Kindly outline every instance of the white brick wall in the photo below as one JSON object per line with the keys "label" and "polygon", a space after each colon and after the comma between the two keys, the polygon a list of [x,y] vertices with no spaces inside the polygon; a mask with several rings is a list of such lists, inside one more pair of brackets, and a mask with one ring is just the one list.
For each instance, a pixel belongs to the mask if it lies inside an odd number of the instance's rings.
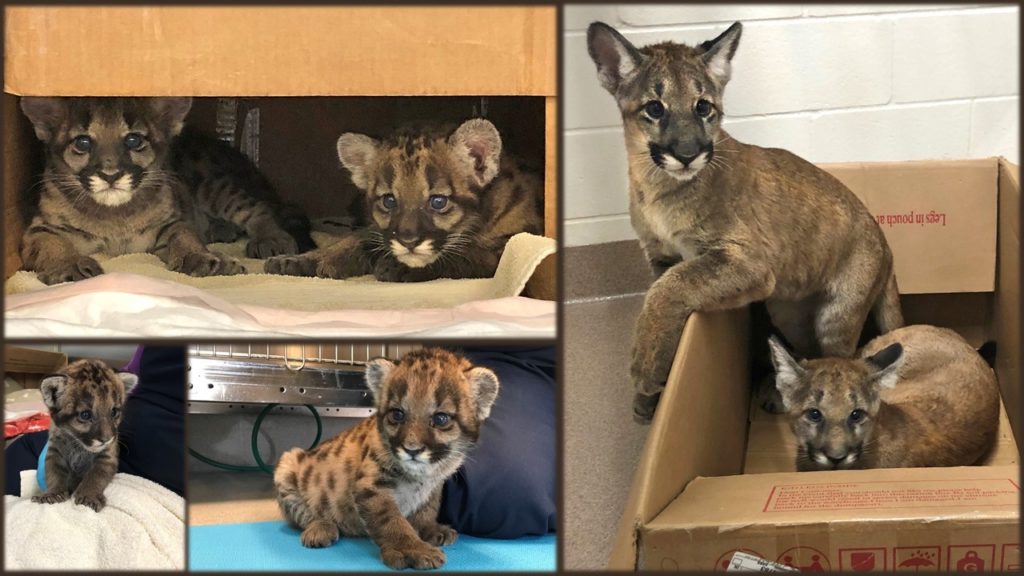
{"label": "white brick wall", "polygon": [[706,5],[636,5],[566,6],[564,14],[565,200],[565,244],[572,246],[634,238],[627,216],[626,167],[619,113],[611,97],[601,88],[586,49],[585,32],[588,23],[598,19],[614,26],[638,46],[667,39],[691,44],[712,38],[737,19],[745,24],[725,100],[726,126],[734,137],[753,144],[786,148],[814,162],[885,161],[973,158],[1001,155],[1019,162],[1018,9],[1016,5]]}

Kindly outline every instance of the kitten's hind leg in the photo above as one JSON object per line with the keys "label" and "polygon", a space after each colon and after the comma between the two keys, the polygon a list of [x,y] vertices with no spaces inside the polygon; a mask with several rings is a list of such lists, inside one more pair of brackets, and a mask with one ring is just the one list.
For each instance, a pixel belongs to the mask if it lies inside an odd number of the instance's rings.
{"label": "kitten's hind leg", "polygon": [[336,542],[340,537],[338,526],[333,521],[321,519],[316,519],[307,525],[302,532],[300,536],[300,540],[303,545],[310,548],[321,548],[330,546]]}

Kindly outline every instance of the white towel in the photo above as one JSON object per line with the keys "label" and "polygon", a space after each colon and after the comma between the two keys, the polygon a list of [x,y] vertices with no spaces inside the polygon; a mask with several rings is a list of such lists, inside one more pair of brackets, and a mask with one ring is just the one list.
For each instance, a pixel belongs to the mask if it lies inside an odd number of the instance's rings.
{"label": "white towel", "polygon": [[[415,336],[554,337],[557,304],[518,296],[538,265],[557,249],[554,239],[519,233],[509,241],[494,278],[453,280],[443,279],[420,283],[383,283],[369,276],[344,280],[279,276],[259,273],[236,276],[193,278],[168,270],[153,254],[134,254],[101,260],[107,273],[87,280],[45,287],[32,272],[19,271],[6,281],[5,330],[7,337],[78,337],[199,336],[218,337]],[[236,255],[244,250],[244,243],[214,246]],[[250,270],[262,270],[261,260],[246,260]]]}
{"label": "white towel", "polygon": [[21,471],[22,497],[5,496],[5,534],[4,538],[5,570],[68,570],[83,569],[182,570],[185,566],[185,499],[163,487],[141,477],[118,472],[105,491],[107,505],[99,512],[70,500],[57,504],[38,504],[30,500],[31,495],[39,492],[35,470]]}

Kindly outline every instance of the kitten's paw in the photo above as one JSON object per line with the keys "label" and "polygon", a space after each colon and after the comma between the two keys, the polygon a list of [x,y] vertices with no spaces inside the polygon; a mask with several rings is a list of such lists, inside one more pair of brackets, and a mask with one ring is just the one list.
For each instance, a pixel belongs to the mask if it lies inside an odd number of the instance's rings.
{"label": "kitten's paw", "polygon": [[633,418],[635,422],[645,425],[650,424],[660,399],[661,392],[651,395],[645,395],[641,393],[635,394],[633,402]]}
{"label": "kitten's paw", "polygon": [[317,260],[309,256],[300,255],[298,256],[277,256],[269,258],[264,265],[264,272],[271,274],[312,277],[317,275]]}
{"label": "kitten's paw", "polygon": [[74,500],[75,504],[86,506],[93,509],[94,511],[98,512],[104,508],[106,504],[106,497],[102,494],[79,494],[75,493]]}
{"label": "kitten's paw", "polygon": [[242,274],[246,272],[244,265],[238,260],[216,252],[211,251],[187,254],[182,260],[180,264],[171,269],[196,277],[202,277],[218,275],[229,275]]}
{"label": "kitten's paw", "polygon": [[416,545],[404,549],[394,548],[382,548],[381,553],[383,562],[388,566],[394,569],[403,569],[409,567],[422,570],[440,568],[445,562],[446,558],[445,554],[441,549],[419,541]]}
{"label": "kitten's paw", "polygon": [[246,255],[251,258],[256,258],[263,259],[280,255],[291,255],[298,252],[298,246],[296,240],[286,233],[260,237],[250,239],[246,246]]}
{"label": "kitten's paw", "polygon": [[449,545],[455,543],[458,536],[457,532],[448,525],[440,524],[433,526],[420,530],[420,535],[423,540],[428,543],[437,546]]}
{"label": "kitten's paw", "polygon": [[36,503],[51,504],[59,503],[65,501],[69,498],[70,494],[66,492],[52,493],[45,493],[32,496],[31,501]]}
{"label": "kitten's paw", "polygon": [[44,284],[51,285],[66,282],[70,282],[82,280],[103,274],[103,270],[100,264],[93,258],[86,256],[80,256],[75,259],[57,266],[44,268],[37,272],[38,277]]}
{"label": "kitten's paw", "polygon": [[763,409],[770,413],[777,414],[781,414],[786,411],[783,403],[781,394],[775,384],[775,378],[773,373],[764,377],[758,385],[757,396],[757,402]]}
{"label": "kitten's paw", "polygon": [[321,548],[330,546],[336,542],[340,536],[338,528],[335,524],[325,521],[314,521],[304,529],[300,536],[301,543],[306,547],[315,548]]}

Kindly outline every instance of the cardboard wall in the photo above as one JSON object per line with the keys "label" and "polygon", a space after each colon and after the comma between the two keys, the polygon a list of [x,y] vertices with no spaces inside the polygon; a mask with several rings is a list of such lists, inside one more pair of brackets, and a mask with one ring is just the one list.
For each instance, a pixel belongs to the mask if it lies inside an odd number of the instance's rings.
{"label": "cardboard wall", "polygon": [[462,95],[467,94],[556,96],[557,10],[552,6],[433,7],[189,6],[110,7],[34,6],[5,8],[5,92],[26,95],[69,95],[152,96],[189,94],[198,96],[423,95]]}
{"label": "cardboard wall", "polygon": [[30,216],[36,192],[33,185],[38,181],[38,177],[42,170],[42,154],[39,143],[35,136],[30,123],[20,110],[17,97],[4,93],[2,102],[3,110],[3,201],[4,267],[5,279],[21,267],[21,260],[18,254],[23,230]]}

